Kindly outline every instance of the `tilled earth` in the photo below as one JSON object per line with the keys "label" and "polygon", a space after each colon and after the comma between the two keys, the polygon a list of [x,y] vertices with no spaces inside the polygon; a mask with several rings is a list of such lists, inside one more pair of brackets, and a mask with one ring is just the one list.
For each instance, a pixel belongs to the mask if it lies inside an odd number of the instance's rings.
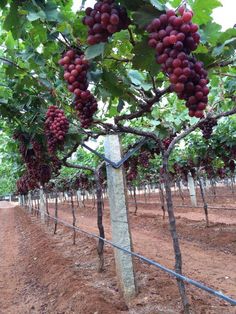
{"label": "tilled earth", "polygon": [[[176,281],[161,271],[137,260],[134,261],[137,282],[139,293],[127,306],[119,292],[117,282],[112,248],[105,246],[105,270],[102,274],[97,272],[98,259],[96,249],[96,241],[80,233],[76,236],[76,246],[72,242],[72,231],[64,226],[58,225],[57,235],[53,234],[54,225],[52,221],[42,224],[39,217],[28,213],[26,209],[12,206],[5,202],[0,202],[0,314],[49,313],[114,314],[118,313],[145,314],[182,313],[182,309]],[[205,228],[204,216],[201,209],[182,207],[177,207],[176,212],[178,229],[183,258],[183,273],[191,278],[199,281],[236,299],[236,211],[230,210],[210,210],[210,228]],[[130,204],[130,219],[134,250],[172,269],[174,264],[172,242],[169,234],[167,218],[163,221],[161,209],[156,196],[152,195],[145,203],[143,196],[138,196],[139,208],[136,216],[133,212],[135,208]],[[187,284],[187,292],[190,300],[192,313],[232,314],[236,312],[236,308],[223,301]],[[96,221],[96,213],[91,201],[86,201],[86,208],[76,208],[77,225],[88,231],[97,232]],[[69,222],[72,221],[70,204],[63,203],[59,207],[59,218]],[[111,239],[108,204],[106,200],[104,214],[104,223],[107,239]],[[50,203],[50,212],[54,214],[54,205]]]}

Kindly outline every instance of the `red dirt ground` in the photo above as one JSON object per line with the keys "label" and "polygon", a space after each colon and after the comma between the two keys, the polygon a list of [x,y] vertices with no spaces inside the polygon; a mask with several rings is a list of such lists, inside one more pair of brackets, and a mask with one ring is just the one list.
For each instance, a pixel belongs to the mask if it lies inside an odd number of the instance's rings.
{"label": "red dirt ground", "polygon": [[[0,314],[49,313],[114,314],[118,313],[143,314],[182,313],[180,299],[175,280],[159,270],[137,260],[134,260],[139,294],[126,306],[118,290],[112,249],[105,245],[105,272],[97,273],[96,241],[81,234],[77,234],[76,245],[72,245],[72,230],[59,225],[57,235],[53,235],[53,223],[41,224],[40,219],[27,213],[25,209],[18,207],[10,207],[1,201],[0,206],[0,310]],[[178,229],[183,258],[183,273],[191,278],[195,279],[236,299],[236,210],[221,210],[209,209],[210,228],[205,228],[204,216],[202,208],[176,207],[176,212]],[[155,260],[172,269],[174,264],[172,244],[169,233],[167,219],[163,221],[158,198],[155,194],[147,201],[154,204],[145,204],[143,196],[138,196],[139,205],[138,214],[133,215],[134,207],[130,204],[130,218],[133,241],[135,251]],[[187,292],[190,300],[192,313],[201,314],[236,314],[236,308],[217,298],[192,286],[187,285]],[[86,208],[76,208],[77,225],[86,230],[97,233],[96,220],[96,212],[91,205],[91,201],[86,201]],[[59,218],[71,222],[72,218],[69,204],[60,204]],[[109,212],[106,200],[104,215],[104,223],[107,239],[111,239]],[[228,206],[236,205],[233,197],[228,197]],[[219,198],[213,202],[219,207],[223,200]],[[176,195],[175,204],[182,204]],[[52,203],[50,212],[54,211]]]}

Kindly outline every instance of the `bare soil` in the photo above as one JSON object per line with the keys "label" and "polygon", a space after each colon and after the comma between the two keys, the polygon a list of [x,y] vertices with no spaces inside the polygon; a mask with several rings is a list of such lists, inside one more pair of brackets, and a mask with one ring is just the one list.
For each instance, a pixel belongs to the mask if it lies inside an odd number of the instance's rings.
{"label": "bare soil", "polygon": [[[96,250],[96,240],[79,233],[76,238],[76,245],[72,245],[72,230],[61,225],[58,226],[57,235],[53,234],[54,225],[52,220],[42,224],[36,214],[30,215],[26,209],[15,206],[11,206],[6,202],[0,202],[0,314],[49,313],[114,314],[118,313],[143,314],[182,313],[182,308],[175,279],[155,268],[137,260],[134,261],[139,294],[127,306],[119,292],[117,282],[112,247],[105,246],[105,270],[102,274],[97,272],[98,260]],[[176,207],[177,225],[183,257],[183,273],[191,278],[199,281],[236,299],[236,210],[230,209],[209,209],[210,227],[205,227],[204,214],[202,208],[191,208],[186,196],[185,207]],[[172,269],[174,268],[174,261],[172,244],[168,228],[168,217],[163,221],[158,195],[153,194],[145,198],[143,194],[138,196],[138,213],[134,214],[133,198],[130,198],[130,219],[134,250]],[[236,308],[224,301],[210,295],[192,286],[187,285],[187,292],[190,300],[192,313],[201,314],[236,314]],[[85,208],[76,207],[77,225],[88,231],[97,233],[96,218],[96,211],[93,207],[93,202],[88,200]],[[227,202],[220,197],[210,204],[219,207],[226,206],[236,208],[236,201],[228,188],[223,194],[228,193]],[[72,218],[70,204],[65,202],[59,206],[59,218],[72,223]],[[107,240],[111,238],[108,202],[105,200],[104,223]],[[174,198],[175,204],[182,204],[177,192]],[[54,214],[54,205],[50,203],[50,213]]]}

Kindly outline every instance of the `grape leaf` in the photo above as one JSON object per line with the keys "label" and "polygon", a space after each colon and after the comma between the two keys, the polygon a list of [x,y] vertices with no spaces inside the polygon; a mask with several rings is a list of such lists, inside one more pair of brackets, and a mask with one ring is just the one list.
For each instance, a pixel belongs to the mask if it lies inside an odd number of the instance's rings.
{"label": "grape leaf", "polygon": [[151,5],[147,5],[140,8],[140,9],[135,12],[134,11],[133,18],[134,22],[140,27],[138,28],[146,28],[147,25],[152,22],[153,19],[159,17],[163,12],[158,10]]}
{"label": "grape leaf", "polygon": [[137,43],[132,51],[135,55],[132,60],[133,66],[137,69],[141,70],[145,70],[149,72],[154,75],[158,73],[160,70],[160,66],[156,63],[155,58],[155,53],[154,49],[153,49],[148,46],[147,39],[146,39],[141,42]]}
{"label": "grape leaf", "polygon": [[92,59],[104,53],[105,45],[105,43],[100,43],[92,46],[90,46],[86,49],[85,54],[86,59]]}

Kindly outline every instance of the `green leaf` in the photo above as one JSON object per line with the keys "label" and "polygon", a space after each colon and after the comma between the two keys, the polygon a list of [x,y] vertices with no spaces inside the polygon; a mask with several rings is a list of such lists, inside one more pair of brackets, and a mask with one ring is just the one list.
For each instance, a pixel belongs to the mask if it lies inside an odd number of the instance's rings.
{"label": "green leaf", "polygon": [[40,11],[36,12],[29,12],[28,16],[27,14],[27,19],[32,22],[33,21],[40,19],[45,20],[46,16],[44,12],[43,11]]}
{"label": "green leaf", "polygon": [[100,43],[92,46],[90,46],[86,49],[85,54],[86,59],[88,59],[89,60],[94,58],[104,53],[105,45],[105,43]]}
{"label": "green leaf", "polygon": [[151,4],[156,8],[161,11],[164,11],[165,9],[165,7],[160,1],[156,0],[150,0]]}
{"label": "green leaf", "polygon": [[59,21],[60,19],[60,12],[58,10],[57,5],[56,5],[52,3],[47,3],[46,6],[45,10],[46,20],[51,21]]}
{"label": "green leaf", "polygon": [[146,0],[137,0],[133,1],[129,0],[120,0],[122,1],[118,1],[128,9],[131,10],[135,10],[141,6],[145,4]]}
{"label": "green leaf", "polygon": [[160,16],[163,12],[158,10],[151,5],[148,5],[141,7],[138,11],[134,12],[133,17],[134,22],[141,28],[146,28],[148,24],[150,24],[154,18],[156,18]]}
{"label": "green leaf", "polygon": [[201,34],[201,38],[205,40],[204,41],[205,43],[209,43],[215,45],[219,38],[220,34],[221,26],[218,24],[211,21],[203,28],[203,30]]}
{"label": "green leaf", "polygon": [[214,56],[218,56],[222,54],[224,51],[225,47],[232,44],[235,49],[236,47],[236,37],[225,41],[224,44],[214,48],[212,55]]}
{"label": "green leaf", "polygon": [[132,60],[133,66],[137,69],[141,70],[145,70],[149,72],[153,75],[156,75],[159,71],[160,73],[160,66],[156,63],[155,58],[155,50],[149,47],[147,41],[147,39],[144,39],[143,41],[136,44],[133,50],[133,52],[135,55],[133,59]]}
{"label": "green leaf", "polygon": [[139,71],[135,70],[129,70],[128,75],[131,81],[134,85],[138,85],[138,86],[142,85],[143,81],[144,83],[144,78]]}
{"label": "green leaf", "polygon": [[7,35],[5,43],[8,49],[13,50],[15,46],[15,41],[12,35],[11,31],[9,31]]}
{"label": "green leaf", "polygon": [[0,6],[3,10],[7,4],[7,0],[1,0],[0,5]]}
{"label": "green leaf", "polygon": [[211,16],[212,10],[220,6],[222,6],[221,2],[218,0],[209,0],[205,1],[201,0],[195,0],[192,5],[192,9],[195,14],[193,18],[193,22],[198,24],[200,25],[205,24],[212,19]]}
{"label": "green leaf", "polygon": [[208,53],[209,51],[206,46],[202,45],[204,44],[199,44],[197,49],[195,50],[195,54],[202,53]]}
{"label": "green leaf", "polygon": [[14,38],[17,39],[22,30],[21,27],[21,17],[18,12],[18,7],[19,3],[17,1],[13,1],[11,4],[9,12],[4,22],[3,27],[4,28],[8,31],[11,31]]}
{"label": "green leaf", "polygon": [[227,40],[232,39],[230,38],[236,37],[236,28],[230,28],[232,29],[228,29],[224,32],[219,35],[221,36],[218,36],[217,44],[218,43],[223,43]]}

